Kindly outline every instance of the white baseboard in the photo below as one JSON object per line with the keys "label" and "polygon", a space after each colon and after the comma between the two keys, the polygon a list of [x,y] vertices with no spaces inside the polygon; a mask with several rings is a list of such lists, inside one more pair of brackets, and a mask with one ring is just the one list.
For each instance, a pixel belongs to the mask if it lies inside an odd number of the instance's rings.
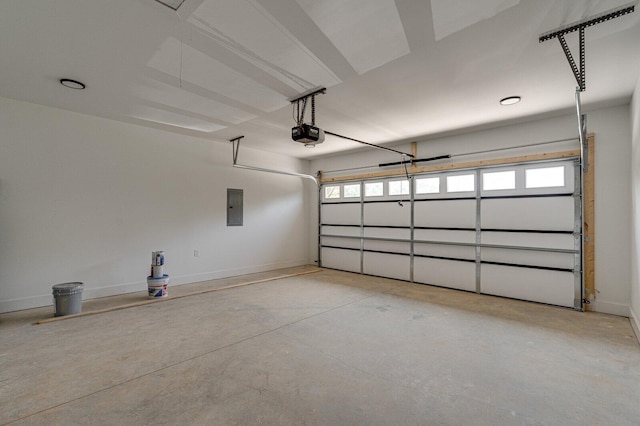
{"label": "white baseboard", "polygon": [[596,300],[592,302],[593,304],[593,311],[597,312],[609,314],[626,317],[630,317],[630,310],[629,305],[609,302],[598,300]]}
{"label": "white baseboard", "polygon": [[147,288],[146,278],[144,281],[138,281],[110,286],[106,286],[95,288],[86,288],[83,292],[83,300],[87,300],[92,299],[117,295],[122,294],[140,291],[145,291]]}
{"label": "white baseboard", "polygon": [[631,325],[635,333],[637,339],[640,344],[640,317],[634,313],[633,309],[630,309],[630,315],[629,317]]}
{"label": "white baseboard", "polygon": [[[238,268],[228,269],[209,272],[205,273],[171,276],[170,285],[179,285],[249,274],[291,267],[307,265],[310,262],[306,259],[295,260]],[[103,297],[147,290],[147,284],[146,280],[95,288],[85,288],[83,292],[83,300],[88,300]],[[3,313],[53,305],[53,298],[52,294],[48,294],[7,300],[0,300],[0,313]]]}
{"label": "white baseboard", "polygon": [[3,313],[28,309],[45,306],[49,306],[53,304],[53,294],[48,294],[46,295],[32,296],[28,297],[4,300],[0,301],[0,313]]}
{"label": "white baseboard", "polygon": [[306,265],[310,263],[306,258],[297,260],[267,264],[239,268],[227,269],[204,273],[174,276],[171,276],[171,285],[179,285],[224,278],[242,275],[269,271],[273,270]]}

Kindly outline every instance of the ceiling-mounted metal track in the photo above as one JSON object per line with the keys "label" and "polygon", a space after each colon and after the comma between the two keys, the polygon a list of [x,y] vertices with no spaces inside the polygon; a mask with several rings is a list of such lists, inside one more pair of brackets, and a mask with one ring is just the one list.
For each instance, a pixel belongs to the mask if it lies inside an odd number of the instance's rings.
{"label": "ceiling-mounted metal track", "polygon": [[404,152],[383,146],[370,143],[356,139],[345,136],[328,131],[325,130],[325,134],[341,138],[352,141],[369,146],[375,148],[392,152],[411,158],[414,158],[414,155],[409,153]]}
{"label": "ceiling-mounted metal track", "polygon": [[315,176],[300,173],[283,171],[279,170],[269,169],[247,165],[239,164],[237,162],[241,139],[245,136],[239,136],[229,140],[232,144],[233,154],[233,162],[232,167],[237,168],[257,171],[269,173],[276,174],[299,177],[307,179],[314,181],[318,186],[319,183]]}
{"label": "ceiling-mounted metal track", "polygon": [[[311,125],[315,127],[315,96],[319,94],[325,94],[327,88],[321,87],[309,91],[294,98],[289,99],[292,104],[294,104],[294,112],[296,123],[299,126],[303,124],[307,98],[311,98],[312,118]],[[356,139],[325,130],[323,130],[325,135],[330,135],[355,142],[375,148],[393,152],[401,155],[404,157],[415,158],[412,154],[407,153],[383,146],[378,145]],[[300,105],[301,101],[303,105],[301,110]],[[296,105],[297,107],[297,114],[296,111]]]}
{"label": "ceiling-mounted metal track", "polygon": [[[586,91],[585,60],[585,28],[631,13],[635,11],[636,2],[634,2],[618,8],[613,9],[587,19],[575,22],[540,35],[539,40],[540,43],[554,38],[558,39],[568,61],[578,85],[580,91]],[[579,31],[579,67],[576,63],[564,37],[566,34]]]}

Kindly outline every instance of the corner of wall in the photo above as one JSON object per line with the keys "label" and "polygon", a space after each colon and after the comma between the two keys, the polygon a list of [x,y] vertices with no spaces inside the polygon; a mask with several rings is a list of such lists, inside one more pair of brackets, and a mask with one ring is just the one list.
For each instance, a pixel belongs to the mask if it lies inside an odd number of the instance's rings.
{"label": "corner of wall", "polygon": [[630,314],[629,319],[634,332],[637,339],[640,344],[640,319],[633,309],[630,309]]}
{"label": "corner of wall", "polygon": [[640,221],[637,216],[640,211],[640,165],[638,161],[640,158],[640,76],[639,74],[630,104],[631,122],[631,149],[632,153],[631,160],[631,190],[632,212],[631,229],[632,233],[631,250],[631,283],[630,294],[631,298],[630,309],[630,321],[638,341],[640,342],[640,264],[639,260],[640,258]]}
{"label": "corner of wall", "polygon": [[628,304],[614,303],[606,301],[600,301],[596,299],[596,300],[592,302],[592,307],[593,311],[601,313],[619,316],[626,317],[630,317],[630,308]]}

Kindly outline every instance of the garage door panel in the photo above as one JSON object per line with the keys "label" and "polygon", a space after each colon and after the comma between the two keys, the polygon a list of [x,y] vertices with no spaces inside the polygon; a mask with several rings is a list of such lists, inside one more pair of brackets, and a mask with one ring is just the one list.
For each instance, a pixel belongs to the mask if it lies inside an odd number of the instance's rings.
{"label": "garage door panel", "polygon": [[360,248],[360,238],[348,238],[326,237],[321,237],[321,244],[324,246],[340,247],[358,249]]}
{"label": "garage door panel", "polygon": [[360,225],[361,221],[361,208],[360,204],[337,204],[323,204],[321,209],[322,217],[322,223],[327,224],[354,225]]}
{"label": "garage door panel", "polygon": [[482,261],[496,262],[501,263],[508,263],[521,265],[536,266],[567,269],[573,270],[575,261],[575,255],[567,253],[544,252],[504,249],[482,248],[481,253],[481,257]]}
{"label": "garage door panel", "polygon": [[538,247],[542,248],[563,249],[574,249],[575,242],[573,234],[555,234],[503,232],[482,232],[481,238],[483,244],[491,244],[515,246]]}
{"label": "garage door panel", "polygon": [[414,281],[421,283],[428,284],[469,291],[475,291],[475,282],[476,268],[475,263],[469,262],[453,261],[415,257],[414,260]]}
{"label": "garage door panel", "polygon": [[364,228],[364,237],[386,238],[399,239],[404,239],[409,240],[411,235],[410,229],[386,228]]}
{"label": "garage door panel", "polygon": [[476,216],[476,200],[441,200],[433,201],[429,201],[415,202],[414,209],[415,226],[420,227],[444,227],[467,228],[475,228]]}
{"label": "garage door panel", "polygon": [[573,273],[493,265],[482,265],[481,279],[482,283],[482,293],[496,295],[569,307],[574,307],[574,277]]}
{"label": "garage door panel", "polygon": [[516,198],[504,199],[483,199],[481,205],[481,222],[482,228],[515,230],[519,229],[552,230],[572,231],[574,227],[574,198],[569,196],[561,197]]}
{"label": "garage door panel", "polygon": [[321,234],[349,236],[360,237],[360,226],[346,226],[342,227],[334,226],[321,226]]}
{"label": "garage door panel", "polygon": [[417,255],[441,257],[448,258],[458,259],[475,260],[475,247],[468,247],[454,246],[435,244],[416,244],[414,246],[414,253]]}
{"label": "garage door panel", "polygon": [[410,277],[409,271],[410,269],[410,257],[402,255],[394,255],[375,253],[365,252],[364,257],[363,272],[366,274],[409,281]]}
{"label": "garage door panel", "polygon": [[475,243],[476,235],[475,231],[439,230],[434,230],[414,229],[414,239],[418,240],[451,242],[468,243]]}
{"label": "garage door panel", "polygon": [[371,240],[364,240],[364,249],[367,250],[382,251],[396,253],[403,253],[410,254],[410,243],[394,242],[381,241]]}
{"label": "garage door panel", "polygon": [[348,271],[360,273],[360,252],[352,250],[345,250],[329,248],[322,248],[322,266],[324,267]]}
{"label": "garage door panel", "polygon": [[388,202],[384,203],[369,203],[364,205],[364,225],[371,225],[394,226],[410,226],[411,212],[411,208],[408,202],[404,203],[404,206],[400,206],[397,202]]}

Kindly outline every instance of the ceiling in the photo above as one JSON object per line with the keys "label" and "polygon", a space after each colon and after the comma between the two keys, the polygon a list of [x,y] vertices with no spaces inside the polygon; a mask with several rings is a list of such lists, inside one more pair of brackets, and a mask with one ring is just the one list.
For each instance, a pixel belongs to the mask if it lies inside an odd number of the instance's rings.
{"label": "ceiling", "polygon": [[[313,150],[290,140],[291,127],[295,124],[289,99],[318,87],[327,87],[326,94],[316,96],[316,124],[323,129],[372,143],[390,144],[544,115],[565,113],[574,107],[576,81],[558,41],[537,42],[540,33],[628,4],[630,0],[185,0],[176,12],[154,0],[4,0],[0,4],[0,96],[219,141],[244,135],[243,145],[302,158],[311,158],[360,147],[357,143],[330,136]],[[581,97],[585,107],[628,103],[640,73],[640,10],[586,29],[586,90]],[[62,77],[82,81],[87,87],[82,91],[65,88],[58,83]],[[522,96],[522,102],[511,106],[499,106],[499,99],[512,95]],[[577,33],[565,36],[577,57]]]}

